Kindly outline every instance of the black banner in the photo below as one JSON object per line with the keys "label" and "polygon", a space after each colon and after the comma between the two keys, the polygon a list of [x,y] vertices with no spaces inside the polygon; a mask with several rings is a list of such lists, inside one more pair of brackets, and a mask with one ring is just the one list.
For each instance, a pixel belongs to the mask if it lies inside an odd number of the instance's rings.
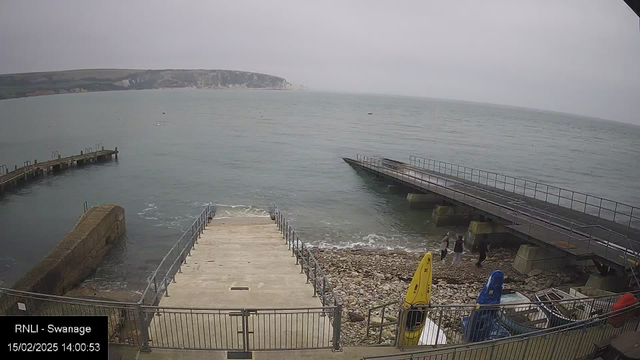
{"label": "black banner", "polygon": [[54,358],[67,359],[81,359],[108,360],[108,316],[0,316],[0,359],[50,359]]}

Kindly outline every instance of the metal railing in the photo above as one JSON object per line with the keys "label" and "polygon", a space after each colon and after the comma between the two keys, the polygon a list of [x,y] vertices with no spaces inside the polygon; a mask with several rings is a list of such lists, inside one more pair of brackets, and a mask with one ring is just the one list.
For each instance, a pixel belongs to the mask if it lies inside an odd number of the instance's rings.
{"label": "metal railing", "polygon": [[[370,336],[375,335],[374,343],[378,344],[382,344],[384,341],[391,340],[395,343],[395,339],[397,338],[398,327],[397,329],[398,320],[388,320],[391,312],[393,315],[402,316],[400,311],[403,300],[398,300],[368,308],[367,323],[365,339],[369,338]],[[394,339],[383,339],[383,328],[394,326]],[[389,309],[395,305],[396,309]],[[376,317],[379,321],[374,321]]]}
{"label": "metal railing", "polygon": [[0,315],[53,315],[108,316],[108,331],[110,343],[139,346],[144,352],[154,348],[198,349],[247,351],[258,350],[317,349],[330,348],[336,350],[340,348],[339,337],[333,333],[340,330],[341,306],[328,306],[315,308],[251,309],[177,308],[147,306],[136,303],[131,303],[74,298],[34,293],[0,288]]}
{"label": "metal railing", "polygon": [[459,165],[411,155],[409,159],[409,165],[455,177],[487,186],[532,198],[567,208],[632,227],[640,229],[640,209],[631,205],[599,197],[538,182]]}
{"label": "metal railing", "polygon": [[108,316],[108,328],[109,342],[113,343],[140,346],[144,345],[142,333],[145,328],[141,306],[135,303],[83,299],[27,292],[4,288],[0,288],[0,315],[50,315],[59,316],[64,315],[87,316]]}
{"label": "metal railing", "polygon": [[318,263],[309,246],[302,241],[293,227],[290,226],[289,221],[277,207],[273,204],[274,219],[279,229],[283,235],[285,242],[292,253],[292,257],[296,257],[296,265],[300,265],[302,273],[306,274],[306,279],[307,283],[311,283],[314,289],[313,297],[319,296],[323,306],[341,306],[341,303],[334,293],[333,288],[330,283],[328,278]]}
{"label": "metal railing", "polygon": [[211,206],[207,205],[197,217],[191,225],[167,253],[163,258],[159,265],[149,279],[148,283],[140,299],[140,304],[147,305],[157,305],[163,295],[168,297],[168,287],[171,282],[175,282],[175,274],[181,271],[182,264],[186,263],[192,249],[203,232],[212,212]]}
{"label": "metal railing", "polygon": [[335,352],[341,349],[340,337],[341,333],[342,309],[342,303],[335,294],[332,286],[328,278],[318,263],[310,248],[299,237],[294,228],[290,225],[289,221],[276,205],[272,203],[272,217],[275,221],[289,249],[292,253],[292,257],[296,257],[296,265],[300,265],[300,271],[306,275],[306,282],[312,284],[314,297],[320,297],[321,303],[324,307],[335,307],[335,313],[330,315],[333,317],[333,342]]}
{"label": "metal railing", "polygon": [[371,356],[365,356],[364,359],[410,360],[426,359],[472,359],[476,360],[509,359],[529,359],[542,360],[565,359],[569,360],[582,358],[593,353],[594,349],[594,342],[611,338],[625,331],[637,331],[639,323],[638,311],[640,307],[640,303],[635,305],[584,320],[572,322],[553,328],[536,331],[506,338],[488,340],[464,344],[391,355]]}
{"label": "metal railing", "polygon": [[[426,343],[420,344],[436,347],[444,345],[451,345],[475,342],[491,334],[478,331],[465,331],[461,319],[484,318],[490,315],[507,331],[503,336],[510,336],[563,325],[571,321],[576,321],[585,319],[610,312],[614,303],[619,299],[622,294],[611,294],[584,298],[578,298],[566,300],[520,302],[504,303],[490,306],[486,305],[464,304],[460,305],[434,304],[403,309],[401,300],[386,303],[369,309],[367,323],[367,339],[371,335],[375,336],[372,342],[380,344],[390,340],[402,349],[405,343],[397,341],[404,338],[405,328],[397,325],[409,322],[418,312],[423,322],[429,323],[424,327],[423,334]],[[394,339],[382,339],[383,328],[394,326]],[[396,321],[388,321],[385,314],[391,314],[398,316]],[[379,313],[381,321],[373,322],[372,319]],[[635,296],[640,296],[640,290],[631,293]],[[557,315],[549,316],[553,309]]]}
{"label": "metal railing", "polygon": [[335,334],[340,328],[338,322],[340,310],[337,306],[331,307],[274,309],[234,309],[188,308],[142,307],[148,322],[149,347],[162,348],[195,349],[212,349],[249,352],[255,350],[322,349],[340,349]]}
{"label": "metal railing", "polygon": [[525,225],[527,228],[518,228],[520,232],[540,241],[553,242],[565,242],[563,250],[578,255],[595,254],[604,259],[624,267],[630,266],[631,263],[638,264],[638,253],[634,251],[629,238],[625,236],[607,229],[600,229],[596,230],[592,227],[584,231],[582,224],[568,221],[551,214],[533,214],[534,210],[529,207],[523,207],[515,203],[505,204],[487,199],[478,194],[489,191],[477,186],[445,177],[398,167],[383,159],[357,155],[357,160],[364,168],[393,178],[405,184],[437,194],[489,213],[496,215],[517,225]]}

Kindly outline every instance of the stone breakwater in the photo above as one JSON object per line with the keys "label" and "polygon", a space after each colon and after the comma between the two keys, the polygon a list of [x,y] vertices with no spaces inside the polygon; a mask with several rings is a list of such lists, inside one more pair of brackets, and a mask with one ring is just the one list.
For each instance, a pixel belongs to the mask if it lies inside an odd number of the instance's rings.
{"label": "stone breakwater", "polygon": [[[394,301],[399,304],[404,297],[417,265],[424,254],[415,252],[374,250],[315,249],[314,254],[327,275],[336,294],[343,301],[343,325],[342,342],[346,345],[372,344],[377,336],[366,337],[366,318],[369,308]],[[535,269],[528,275],[519,274],[511,265],[515,256],[515,251],[510,249],[497,249],[490,253],[482,268],[476,267],[477,255],[466,253],[461,264],[456,267],[450,267],[452,256],[448,255],[445,263],[439,262],[439,254],[434,253],[433,270],[433,283],[431,300],[433,304],[473,304],[492,270],[500,269],[505,275],[505,289],[513,289],[530,296],[536,291],[553,286],[584,285],[588,270],[582,267],[576,267],[540,271]],[[395,321],[398,313],[398,304],[387,308],[384,322]],[[390,343],[394,336],[394,326],[388,326],[383,333],[383,342]],[[374,321],[380,322],[379,313],[375,313]]]}

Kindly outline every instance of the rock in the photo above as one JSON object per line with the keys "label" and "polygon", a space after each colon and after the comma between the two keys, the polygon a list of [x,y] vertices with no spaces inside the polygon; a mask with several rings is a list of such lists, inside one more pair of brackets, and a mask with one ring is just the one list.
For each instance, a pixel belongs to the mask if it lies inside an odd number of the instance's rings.
{"label": "rock", "polygon": [[386,291],[390,290],[391,289],[390,285],[386,284],[382,286],[382,289]]}
{"label": "rock", "polygon": [[383,338],[387,339],[387,340],[396,338],[395,337],[395,332],[389,327],[388,327],[384,329],[382,333]]}
{"label": "rock", "polygon": [[542,270],[540,269],[535,269],[531,270],[527,275],[530,277],[533,277],[538,275],[542,273]]}
{"label": "rock", "polygon": [[348,312],[348,316],[350,321],[353,322],[360,322],[365,320],[365,318],[363,315],[353,312]]}
{"label": "rock", "polygon": [[397,320],[398,319],[394,316],[390,315],[385,315],[385,319],[389,322],[396,322]]}
{"label": "rock", "polygon": [[377,316],[372,316],[370,319],[370,324],[381,324],[382,322],[382,318]]}
{"label": "rock", "polygon": [[532,280],[533,281],[534,278],[533,277],[529,277],[525,279],[524,282],[525,284],[529,284]]}
{"label": "rock", "polygon": [[545,284],[545,288],[549,288],[554,286],[554,281],[553,279],[549,279]]}
{"label": "rock", "polygon": [[471,299],[473,299],[477,298],[478,294],[476,293],[470,292],[466,295]]}

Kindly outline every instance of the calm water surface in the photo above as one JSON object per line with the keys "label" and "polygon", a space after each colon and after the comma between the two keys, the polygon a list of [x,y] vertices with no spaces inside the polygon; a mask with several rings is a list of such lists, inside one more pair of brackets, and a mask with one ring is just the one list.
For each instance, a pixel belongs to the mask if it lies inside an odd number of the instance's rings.
{"label": "calm water surface", "polygon": [[385,185],[357,173],[341,159],[361,153],[405,160],[413,154],[518,176],[586,192],[638,206],[640,202],[640,127],[549,112],[471,103],[416,98],[307,92],[255,91],[154,90],[61,95],[0,101],[0,163],[12,167],[27,160],[48,160],[54,150],[65,156],[99,144],[122,151],[119,160],[47,177],[0,198],[0,280],[6,286],[12,284],[50,250],[71,229],[82,212],[83,204],[116,203],[126,208],[127,237],[112,250],[91,282],[96,286],[137,290],[205,204],[219,204],[219,216],[262,215],[271,201],[290,215],[302,237],[313,244],[327,246],[358,246],[412,249],[433,248],[446,229],[436,229],[429,223],[430,211],[409,210],[403,198],[386,193]]}

